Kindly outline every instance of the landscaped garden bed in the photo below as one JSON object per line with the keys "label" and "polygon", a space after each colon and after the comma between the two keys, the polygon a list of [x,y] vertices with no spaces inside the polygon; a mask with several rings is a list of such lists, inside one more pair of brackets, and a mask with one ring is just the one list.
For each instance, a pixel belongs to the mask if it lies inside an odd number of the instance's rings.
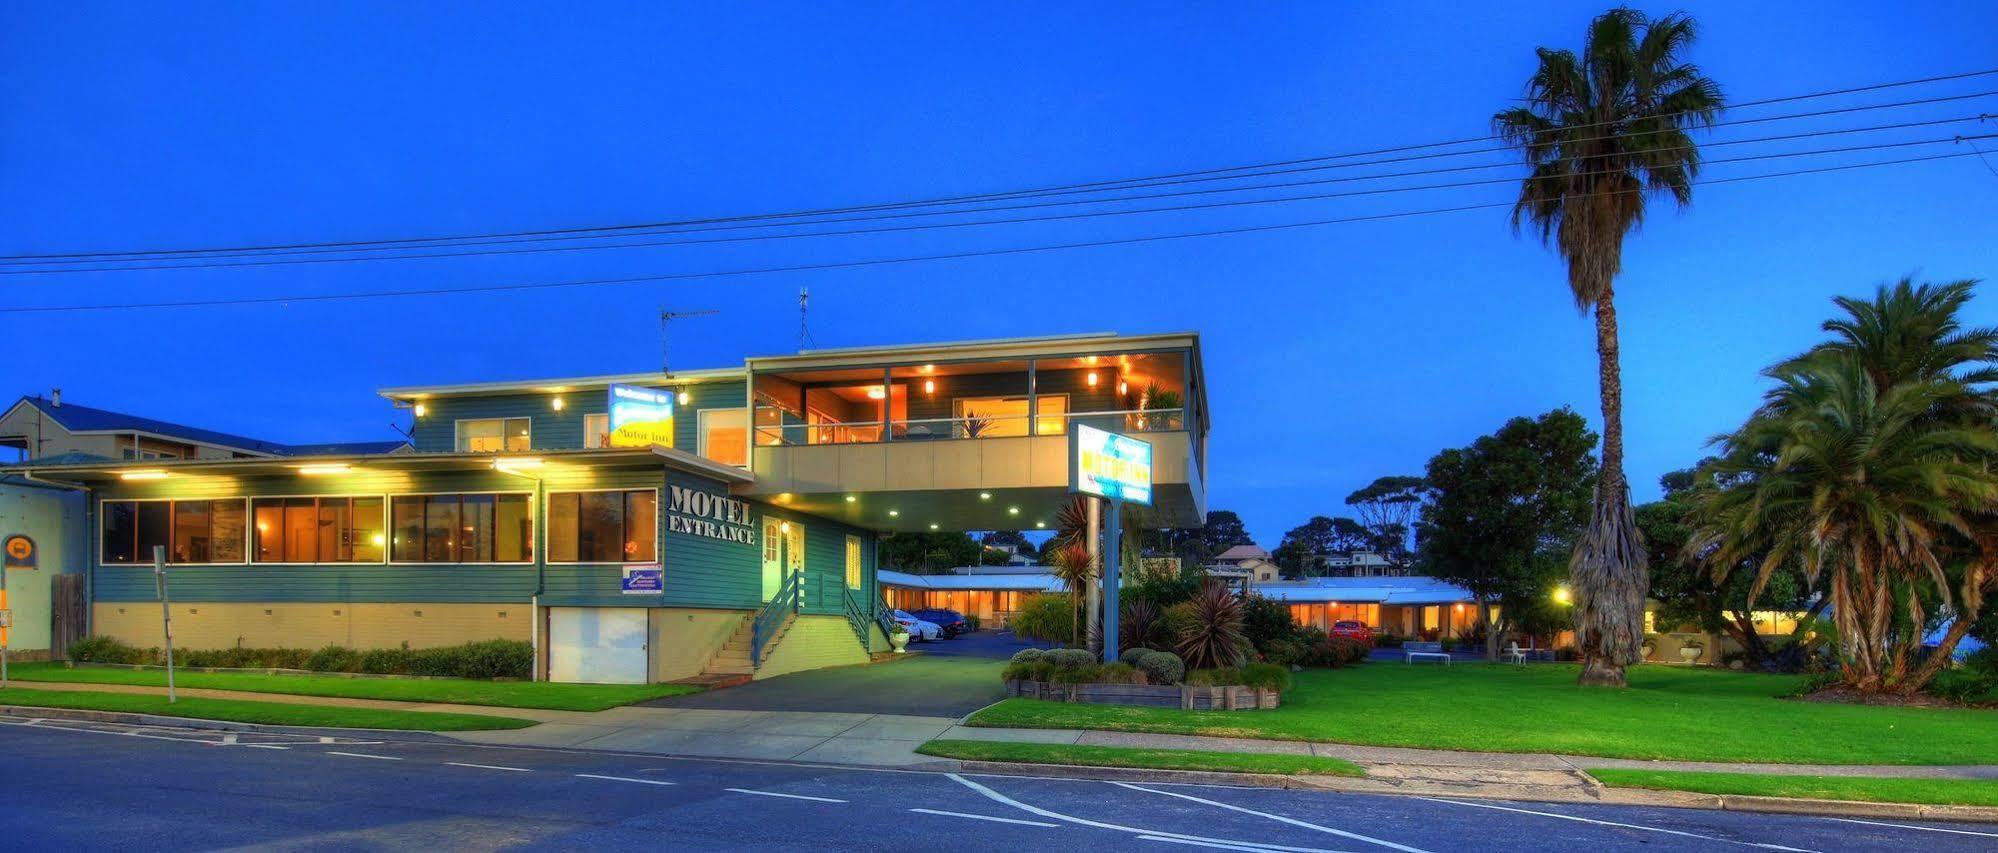
{"label": "landscaped garden bed", "polygon": [[1191,710],[1232,710],[1275,709],[1280,705],[1280,692],[1243,686],[1218,686],[1162,685],[1123,683],[1091,683],[1069,684],[1022,680],[1013,680],[1006,683],[1009,696],[1052,701],[1176,708]]}

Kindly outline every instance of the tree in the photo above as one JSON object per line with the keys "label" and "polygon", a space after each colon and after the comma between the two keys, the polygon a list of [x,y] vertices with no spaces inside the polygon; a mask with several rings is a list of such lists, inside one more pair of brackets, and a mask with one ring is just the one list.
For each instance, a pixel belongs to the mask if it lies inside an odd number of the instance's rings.
{"label": "tree", "polygon": [[1239,514],[1228,510],[1209,510],[1202,527],[1187,529],[1166,529],[1153,532],[1147,543],[1147,552],[1155,555],[1179,557],[1185,565],[1204,565],[1234,545],[1255,544]]}
{"label": "tree", "polygon": [[[1755,600],[1778,569],[1794,559],[1807,577],[1827,588],[1837,636],[1841,673],[1847,685],[1860,692],[1912,693],[1939,673],[1960,640],[1981,617],[1984,597],[1998,591],[1998,472],[1998,392],[1998,328],[1963,328],[1959,313],[1974,292],[1974,280],[1936,286],[1903,280],[1868,299],[1835,299],[1846,315],[1823,324],[1833,339],[1764,371],[1776,384],[1744,426],[1721,440],[1719,459],[1707,467],[1725,486],[1701,496],[1690,550],[1724,574],[1747,562],[1753,570],[1750,598]],[[1955,618],[1934,652],[1919,658],[1931,616],[1945,611]]]}
{"label": "tree", "polygon": [[1534,418],[1515,417],[1491,435],[1478,438],[1467,447],[1441,451],[1427,465],[1428,498],[1421,517],[1421,561],[1427,574],[1456,582],[1474,593],[1485,632],[1487,656],[1495,659],[1503,636],[1527,615],[1543,612],[1561,571],[1561,554],[1572,545],[1586,518],[1598,467],[1592,452],[1597,438],[1580,415],[1565,407]]}
{"label": "tree", "polygon": [[1354,508],[1366,533],[1366,548],[1382,555],[1392,567],[1398,570],[1407,566],[1412,557],[1409,539],[1420,513],[1425,494],[1425,484],[1422,477],[1404,476],[1385,476],[1348,495],[1345,502]]}
{"label": "tree", "polygon": [[894,534],[882,542],[880,559],[884,567],[907,572],[922,574],[942,573],[953,567],[980,564],[984,548],[964,533],[920,532],[904,532]]}
{"label": "tree", "polygon": [[1567,261],[1569,287],[1579,310],[1595,312],[1602,419],[1601,469],[1590,518],[1571,558],[1579,649],[1585,661],[1579,682],[1586,685],[1624,686],[1624,668],[1639,661],[1647,570],[1623,466],[1622,394],[1614,282],[1621,269],[1623,238],[1643,221],[1649,193],[1666,193],[1681,207],[1689,204],[1700,157],[1688,131],[1711,124],[1724,104],[1720,88],[1685,58],[1697,35],[1693,20],[1677,13],[1654,20],[1621,6],[1592,20],[1581,55],[1565,50],[1538,48],[1538,67],[1527,83],[1524,105],[1499,111],[1492,119],[1498,134],[1522,150],[1530,168],[1510,217],[1515,231],[1529,225]]}
{"label": "tree", "polygon": [[979,540],[980,544],[986,546],[994,546],[1011,547],[1015,553],[1029,557],[1034,557],[1037,553],[1034,545],[1019,530],[997,530],[986,532]]}
{"label": "tree", "polygon": [[1348,517],[1313,516],[1308,522],[1287,532],[1272,555],[1272,560],[1288,573],[1301,576],[1313,573],[1320,564],[1319,558],[1329,554],[1346,552],[1369,547],[1372,541],[1372,534],[1358,522]]}

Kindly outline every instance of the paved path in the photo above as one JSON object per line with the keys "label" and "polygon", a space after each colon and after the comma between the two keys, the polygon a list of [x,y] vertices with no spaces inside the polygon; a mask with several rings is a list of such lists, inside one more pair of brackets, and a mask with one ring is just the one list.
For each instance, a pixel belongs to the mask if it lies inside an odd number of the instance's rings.
{"label": "paved path", "polygon": [[863,665],[807,671],[706,692],[649,700],[643,704],[650,707],[750,711],[881,713],[960,718],[1004,697],[1000,674],[1005,662],[978,656],[946,656],[925,654]]}
{"label": "paved path", "polygon": [[673,849],[988,850],[1228,850],[1276,853],[1327,851],[1647,851],[1782,850],[1983,851],[1998,843],[1998,825],[1891,819],[1843,819],[1633,806],[1494,802],[1216,786],[1138,784],[653,757],[441,743],[273,741],[227,743],[222,733],[46,722],[0,724],[0,753],[9,757],[0,835],[20,849],[76,850],[317,849]]}

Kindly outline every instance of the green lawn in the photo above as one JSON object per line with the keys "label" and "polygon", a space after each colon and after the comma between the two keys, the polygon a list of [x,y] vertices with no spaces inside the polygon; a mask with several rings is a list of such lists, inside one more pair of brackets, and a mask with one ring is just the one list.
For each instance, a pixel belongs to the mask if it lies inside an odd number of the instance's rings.
{"label": "green lawn", "polygon": [[[597,711],[649,699],[695,692],[699,688],[666,684],[612,685],[436,679],[353,678],[332,675],[267,675],[252,673],[210,673],[177,671],[175,682],[179,687],[220,689],[263,693],[581,711]],[[60,663],[31,663],[11,667],[10,676],[24,681],[165,686],[164,671],[90,667],[67,669]]]}
{"label": "green lawn", "polygon": [[1608,786],[1696,792],[1719,795],[1744,795],[1938,805],[1998,806],[1998,780],[1928,779],[1865,777],[1799,776],[1759,774],[1603,769],[1589,772]]}
{"label": "green lawn", "polygon": [[1337,758],[1253,753],[1231,753],[1188,750],[940,739],[930,741],[916,750],[922,754],[962,760],[1112,767],[1253,773],[1364,776],[1364,771],[1357,765]]}
{"label": "green lawn", "polygon": [[1300,672],[1281,708],[1269,711],[1206,712],[1009,699],[972,716],[971,726],[1081,728],[1508,752],[1542,752],[1626,758],[1819,764],[1998,764],[1998,710],[1876,707],[1778,699],[1798,684],[1798,678],[1657,665],[1632,667],[1628,690],[1577,688],[1574,665],[1495,665],[1417,666],[1377,661],[1357,668]]}
{"label": "green lawn", "polygon": [[465,731],[521,728],[535,724],[530,720],[471,714],[425,712],[187,697],[170,704],[164,695],[86,691],[60,691],[16,688],[0,690],[0,705],[9,705],[151,714],[200,719],[276,725],[431,731]]}

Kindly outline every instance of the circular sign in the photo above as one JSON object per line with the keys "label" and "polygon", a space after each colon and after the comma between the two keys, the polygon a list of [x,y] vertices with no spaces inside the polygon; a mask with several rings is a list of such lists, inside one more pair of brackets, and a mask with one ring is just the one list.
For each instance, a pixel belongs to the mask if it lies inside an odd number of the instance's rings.
{"label": "circular sign", "polygon": [[36,549],[34,541],[27,536],[17,534],[8,536],[0,550],[4,550],[5,564],[10,567],[30,568],[34,566]]}

